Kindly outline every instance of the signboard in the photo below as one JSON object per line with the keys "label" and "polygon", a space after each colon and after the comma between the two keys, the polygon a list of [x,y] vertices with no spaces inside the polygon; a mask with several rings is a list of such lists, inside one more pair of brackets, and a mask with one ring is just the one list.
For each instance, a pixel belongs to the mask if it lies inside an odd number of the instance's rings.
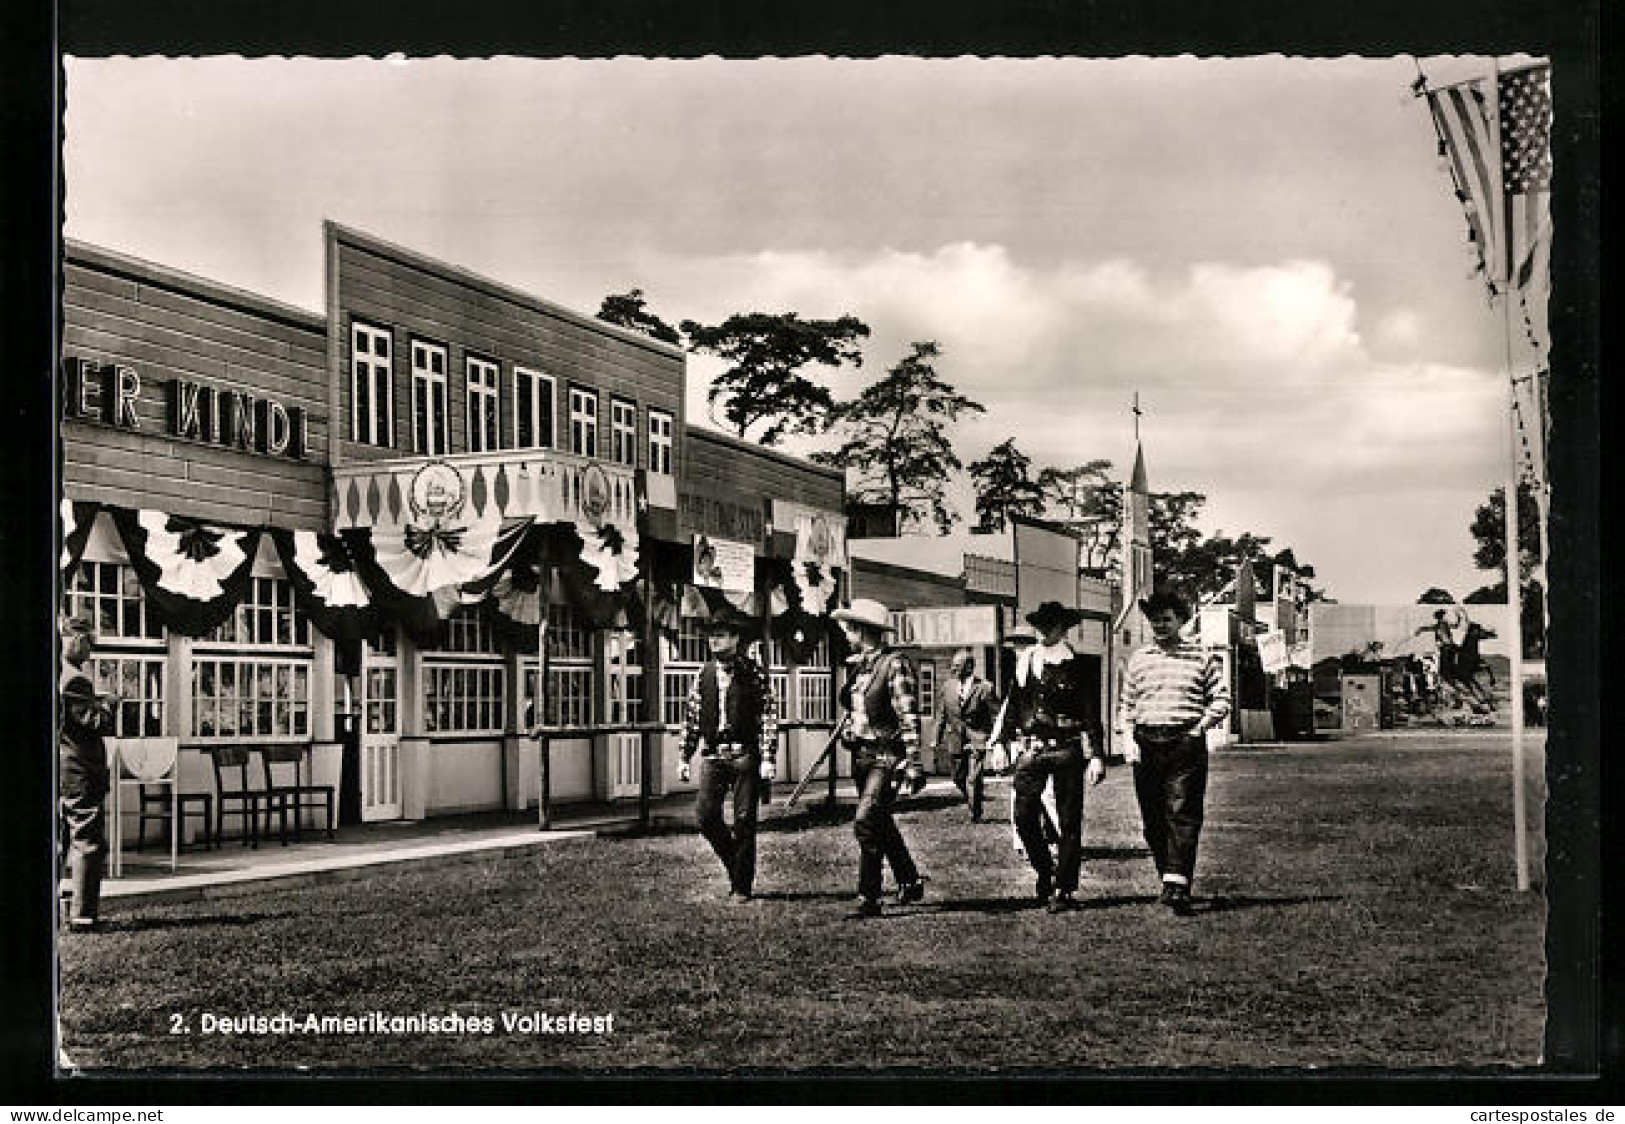
{"label": "signboard", "polygon": [[1055,601],[1066,607],[1076,607],[1078,603],[1079,563],[1079,542],[1073,535],[1039,524],[1017,518],[1011,520],[1016,574],[1018,611],[1025,615],[1045,601]]}
{"label": "signboard", "polygon": [[[169,436],[244,452],[308,461],[311,449],[307,411],[270,398],[182,379],[157,383],[167,387]],[[133,430],[143,428],[136,406],[142,395],[143,381],[137,370],[121,364],[97,362],[81,358],[63,359],[63,410],[65,418]]]}
{"label": "signboard", "polygon": [[999,635],[996,606],[981,605],[915,609],[892,612],[892,623],[896,629],[895,640],[901,647],[950,648],[993,645],[998,643]]}
{"label": "signboard", "polygon": [[846,521],[843,515],[794,502],[775,498],[772,502],[772,521],[775,532],[789,532],[795,535],[796,543],[793,557],[800,561],[814,562],[825,568],[843,568],[847,566]]}
{"label": "signboard", "polygon": [[1274,674],[1284,670],[1291,665],[1291,658],[1285,634],[1280,631],[1270,631],[1258,634],[1256,640],[1263,669],[1266,674]]}
{"label": "signboard", "polygon": [[754,588],[754,552],[751,544],[696,533],[693,537],[693,584],[733,592],[752,592]]}
{"label": "signboard", "polygon": [[677,516],[679,533],[686,535],[699,534],[722,537],[738,542],[761,544],[765,530],[764,510],[760,499],[741,496],[733,498],[721,494],[713,481],[698,482],[678,481]]}

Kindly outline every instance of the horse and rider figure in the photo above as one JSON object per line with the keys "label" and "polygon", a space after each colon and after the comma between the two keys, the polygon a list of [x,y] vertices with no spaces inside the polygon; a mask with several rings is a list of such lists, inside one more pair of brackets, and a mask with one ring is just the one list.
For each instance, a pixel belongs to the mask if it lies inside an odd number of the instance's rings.
{"label": "horse and rider figure", "polygon": [[[1456,697],[1496,710],[1494,691],[1496,684],[1492,670],[1481,654],[1481,645],[1484,640],[1495,638],[1495,633],[1469,618],[1461,606],[1453,606],[1453,616],[1444,608],[1435,609],[1433,623],[1417,628],[1417,634],[1432,634],[1437,647],[1438,677],[1441,684]],[[1487,686],[1479,680],[1487,677]]]}

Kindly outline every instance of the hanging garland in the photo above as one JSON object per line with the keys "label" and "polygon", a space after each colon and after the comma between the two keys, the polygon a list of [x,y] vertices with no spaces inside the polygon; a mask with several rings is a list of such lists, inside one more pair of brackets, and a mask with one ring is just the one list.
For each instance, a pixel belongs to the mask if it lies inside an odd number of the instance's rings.
{"label": "hanging garland", "polygon": [[70,501],[64,497],[59,506],[60,540],[62,545],[59,557],[59,568],[63,587],[70,585],[76,573],[93,528],[97,513],[102,509],[102,505],[92,501]]}
{"label": "hanging garland", "polygon": [[324,635],[336,641],[356,641],[374,636],[382,629],[383,617],[360,574],[362,561],[369,548],[365,532],[350,529],[334,534],[271,528],[270,534],[294,592],[296,605]]}
{"label": "hanging garland", "polygon": [[193,637],[204,637],[225,622],[246,597],[261,533],[258,529],[229,528],[150,510],[135,511],[116,508],[110,510],[122,542],[149,604],[162,624],[180,634]]}

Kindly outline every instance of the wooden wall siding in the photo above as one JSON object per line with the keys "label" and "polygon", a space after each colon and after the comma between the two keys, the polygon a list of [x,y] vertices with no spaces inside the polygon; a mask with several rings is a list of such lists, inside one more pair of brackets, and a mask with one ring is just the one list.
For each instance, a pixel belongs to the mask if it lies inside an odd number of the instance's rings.
{"label": "wooden wall siding", "polygon": [[679,443],[682,447],[686,486],[691,489],[701,482],[716,482],[728,490],[795,501],[837,513],[843,511],[844,489],[842,473],[806,462],[710,431],[696,428],[685,430]]}
{"label": "wooden wall siding", "polygon": [[954,579],[893,566],[860,558],[853,561],[851,588],[853,598],[870,598],[880,601],[892,610],[921,607],[962,605],[967,603],[962,583]]}
{"label": "wooden wall siding", "polygon": [[[64,267],[63,356],[127,365],[140,375],[142,387],[135,406],[141,427],[134,431],[96,422],[61,421],[63,487],[65,496],[248,525],[273,524],[303,529],[325,528],[328,522],[325,471],[328,435],[325,321],[320,317],[259,302],[225,287],[82,246],[70,245]],[[306,461],[240,452],[225,447],[169,436],[169,383],[177,377],[274,400],[307,413],[310,450]]]}
{"label": "wooden wall siding", "polygon": [[[516,363],[555,378],[554,425],[556,447],[568,448],[569,387],[597,390],[599,401],[599,454],[608,460],[612,393],[635,401],[638,406],[638,466],[647,467],[648,409],[667,410],[681,425],[684,372],[683,357],[612,335],[504,292],[498,286],[441,273],[340,233],[336,235],[337,291],[329,305],[336,310],[341,408],[337,413],[343,458],[365,460],[413,455],[410,343],[414,338],[446,347],[450,453],[467,452],[467,359],[470,355],[499,364],[499,441],[501,448],[512,448],[514,419],[513,370]],[[351,324],[357,320],[390,331],[392,337],[396,444],[392,450],[351,442]]]}

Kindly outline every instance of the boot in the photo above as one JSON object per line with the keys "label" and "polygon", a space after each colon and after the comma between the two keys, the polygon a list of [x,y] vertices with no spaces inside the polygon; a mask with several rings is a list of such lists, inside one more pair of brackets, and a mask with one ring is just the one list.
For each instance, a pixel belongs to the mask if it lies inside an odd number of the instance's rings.
{"label": "boot", "polygon": [[71,924],[77,928],[87,921],[94,923],[98,916],[105,857],[99,853],[89,854],[79,853],[74,856],[71,884],[72,888],[72,905]]}

